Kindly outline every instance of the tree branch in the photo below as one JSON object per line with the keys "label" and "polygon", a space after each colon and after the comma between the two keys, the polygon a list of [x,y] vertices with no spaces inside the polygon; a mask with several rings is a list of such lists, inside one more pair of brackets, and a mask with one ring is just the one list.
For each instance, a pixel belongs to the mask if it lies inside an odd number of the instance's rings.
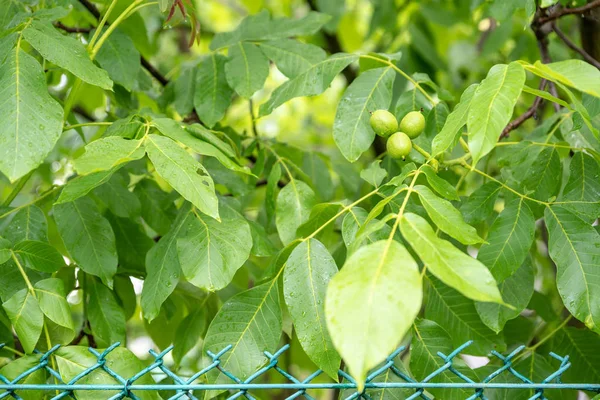
{"label": "tree branch", "polygon": [[[162,86],[166,86],[170,81],[163,75],[153,66],[150,63],[144,56],[140,56],[142,65]],[[88,0],[78,0],[98,21],[101,18],[101,14],[97,7],[92,3]],[[109,25],[107,21],[106,25]]]}
{"label": "tree branch", "polygon": [[71,27],[67,26],[60,22],[57,22],[53,25],[57,28],[69,33],[87,33],[91,32],[92,28],[87,28]]}
{"label": "tree branch", "polygon": [[582,48],[579,47],[567,37],[563,31],[559,29],[556,23],[552,23],[552,29],[563,42],[570,48],[578,53],[589,63],[593,65],[600,70],[600,63]]}
{"label": "tree branch", "polygon": [[[508,137],[511,131],[517,128],[530,118],[535,117],[539,108],[543,102],[543,98],[537,96],[534,101],[527,111],[512,121],[508,123],[500,135],[499,140]],[[546,79],[542,79],[539,86],[539,90],[543,90],[547,83]]]}
{"label": "tree branch", "polygon": [[595,0],[583,6],[574,8],[561,8],[556,12],[540,18],[537,22],[541,25],[550,22],[560,18],[566,15],[578,14],[582,14],[595,8],[600,7],[600,0]]}

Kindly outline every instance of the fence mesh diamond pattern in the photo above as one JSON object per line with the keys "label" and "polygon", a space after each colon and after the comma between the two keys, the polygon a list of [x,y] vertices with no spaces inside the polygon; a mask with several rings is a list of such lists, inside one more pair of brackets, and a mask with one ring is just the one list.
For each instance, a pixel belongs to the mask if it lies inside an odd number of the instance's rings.
{"label": "fence mesh diamond pattern", "polygon": [[[414,380],[397,365],[395,360],[406,348],[401,347],[391,354],[381,366],[368,375],[364,391],[358,393],[354,379],[341,369],[339,373],[340,383],[312,383],[323,371],[318,370],[301,381],[278,365],[279,358],[290,346],[285,346],[273,354],[265,351],[265,365],[246,379],[240,379],[221,366],[221,357],[230,350],[230,345],[217,353],[207,352],[211,364],[189,377],[180,377],[165,365],[164,358],[171,351],[170,347],[159,353],[149,350],[154,362],[131,377],[121,376],[107,365],[106,357],[121,344],[114,344],[102,352],[89,347],[89,351],[96,359],[96,363],[84,369],[67,383],[51,365],[50,356],[59,349],[59,345],[42,354],[38,363],[11,380],[0,374],[0,399],[12,398],[21,399],[20,394],[30,391],[44,391],[54,400],[66,398],[77,398],[75,391],[102,391],[106,394],[99,397],[117,400],[127,398],[139,400],[141,391],[171,391],[175,393],[169,399],[198,399],[203,397],[203,393],[210,390],[228,392],[230,400],[242,397],[251,400],[257,399],[251,392],[258,390],[286,390],[291,393],[286,400],[302,397],[309,400],[314,399],[308,391],[340,390],[344,400],[370,399],[372,390],[411,391],[406,400],[418,399],[433,400],[427,389],[460,389],[473,392],[467,400],[487,399],[486,392],[494,389],[517,390],[529,390],[532,394],[528,400],[545,399],[545,391],[552,389],[581,390],[600,393],[600,384],[561,383],[561,376],[571,365],[568,355],[561,356],[553,353],[549,355],[558,361],[558,368],[543,380],[535,382],[523,375],[514,368],[515,357],[524,350],[524,345],[505,356],[495,351],[490,352],[499,362],[499,367],[483,379],[475,381],[460,371],[456,364],[457,356],[472,343],[467,342],[449,354],[437,353],[441,366],[419,382]],[[102,370],[114,379],[113,384],[80,383],[84,378],[97,370]],[[147,384],[136,383],[142,377],[156,372],[161,373],[172,380],[170,384],[157,383]],[[218,370],[229,379],[231,383],[207,384],[201,379],[213,370]],[[28,377],[42,369],[50,374],[52,383],[40,384],[26,383]],[[276,371],[288,381],[282,383],[259,383],[260,377],[272,370]],[[376,378],[392,373],[397,379],[382,382]],[[438,379],[443,373],[446,378],[443,383]],[[449,373],[456,379],[446,379]]]}

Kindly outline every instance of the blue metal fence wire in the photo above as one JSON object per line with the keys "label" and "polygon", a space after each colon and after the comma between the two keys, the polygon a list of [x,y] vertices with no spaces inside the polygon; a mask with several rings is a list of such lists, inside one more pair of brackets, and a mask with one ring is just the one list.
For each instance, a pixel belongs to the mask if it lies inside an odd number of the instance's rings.
{"label": "blue metal fence wire", "polygon": [[[279,358],[290,346],[285,346],[273,354],[265,351],[265,366],[244,380],[240,379],[221,367],[221,357],[231,349],[231,344],[216,354],[209,351],[210,364],[190,377],[182,378],[170,370],[164,363],[164,357],[171,351],[172,346],[159,353],[149,351],[154,360],[150,365],[131,377],[123,377],[107,366],[105,357],[121,344],[114,344],[102,352],[89,348],[90,353],[98,360],[66,383],[58,372],[50,366],[49,358],[60,346],[55,346],[41,356],[39,363],[11,380],[0,374],[0,399],[10,398],[23,399],[20,395],[26,391],[45,391],[52,400],[77,397],[76,391],[102,391],[106,394],[91,398],[126,399],[140,400],[140,391],[171,391],[175,393],[169,399],[186,399],[197,400],[203,397],[202,393],[211,390],[229,392],[229,400],[243,397],[249,400],[257,400],[251,391],[260,390],[287,390],[293,393],[285,400],[291,400],[301,396],[308,400],[314,400],[308,390],[341,390],[346,400],[363,399],[370,400],[372,390],[390,390],[415,391],[404,398],[408,400],[418,399],[433,400],[427,390],[438,389],[460,389],[473,391],[468,400],[487,399],[486,392],[494,389],[517,390],[529,390],[532,394],[528,400],[545,399],[545,391],[553,389],[581,390],[600,393],[600,384],[562,383],[561,376],[571,365],[568,354],[563,357],[553,353],[549,354],[560,363],[557,370],[539,382],[534,382],[513,368],[515,357],[526,348],[522,346],[505,356],[493,350],[491,354],[499,360],[499,367],[479,382],[473,380],[460,371],[455,364],[457,357],[472,342],[467,342],[448,355],[438,352],[437,356],[443,361],[443,365],[421,381],[414,380],[396,364],[396,357],[406,349],[401,347],[391,354],[381,366],[368,375],[364,392],[357,392],[354,379],[343,370],[339,370],[340,383],[311,383],[323,372],[319,369],[303,380],[299,380],[278,365]],[[114,379],[114,384],[103,384],[77,383],[96,370],[102,370]],[[171,379],[174,383],[135,384],[141,377],[159,371]],[[56,383],[38,384],[23,383],[27,377],[44,368]],[[288,381],[283,383],[257,383],[258,379],[270,370],[276,371]],[[203,379],[211,370],[217,370],[230,379],[230,383],[203,383]],[[389,372],[399,379],[382,382],[376,379]],[[459,379],[441,382],[437,378],[449,372]]]}

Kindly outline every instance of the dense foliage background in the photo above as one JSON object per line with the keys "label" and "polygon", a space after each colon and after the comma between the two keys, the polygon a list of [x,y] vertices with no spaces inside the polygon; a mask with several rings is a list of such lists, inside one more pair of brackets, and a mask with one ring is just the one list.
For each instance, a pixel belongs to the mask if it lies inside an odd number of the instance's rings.
{"label": "dense foliage background", "polygon": [[[33,351],[64,344],[49,360],[66,382],[94,361],[86,346],[104,348],[117,341],[125,345],[108,358],[124,377],[142,369],[147,349],[174,346],[171,363],[182,376],[208,364],[205,353],[233,345],[220,366],[244,379],[264,364],[263,354],[289,342],[291,349],[281,361],[300,377],[322,368],[321,381],[336,380],[341,365],[362,385],[367,374],[403,342],[411,347],[397,359],[419,381],[443,364],[436,352],[449,353],[467,340],[474,341],[464,352],[477,357],[526,345],[514,368],[532,380],[549,375],[559,365],[548,353],[570,354],[573,365],[562,381],[600,383],[600,165],[600,46],[600,1],[434,0],[263,1],[259,0],[0,0],[0,344],[0,374],[12,379],[40,360]],[[410,111],[422,111],[427,125],[407,159],[392,159],[368,123],[372,111],[390,109],[399,121]],[[466,375],[480,380],[496,367],[471,357],[458,368]],[[463,399],[471,392],[431,392],[440,399]],[[376,398],[403,399],[403,391],[378,390]],[[29,384],[54,380],[42,370],[27,378]],[[578,394],[556,391],[547,398],[575,399]],[[169,393],[139,393],[140,398],[168,398]],[[228,382],[218,371],[207,378],[209,382]],[[110,376],[98,372],[93,382],[113,382]],[[516,398],[497,389],[488,398]],[[28,392],[23,399],[40,399],[42,392]],[[456,379],[445,372],[437,381]]]}

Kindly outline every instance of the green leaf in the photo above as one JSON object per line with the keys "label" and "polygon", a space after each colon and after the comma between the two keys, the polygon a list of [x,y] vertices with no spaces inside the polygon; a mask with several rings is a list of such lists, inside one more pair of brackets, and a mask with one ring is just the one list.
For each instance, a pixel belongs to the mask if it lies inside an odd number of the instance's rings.
{"label": "green leaf", "polygon": [[87,175],[78,176],[68,181],[66,185],[63,188],[60,195],[55,204],[59,204],[71,202],[88,194],[89,192],[108,181],[118,167],[104,171],[95,172]]}
{"label": "green leaf", "polygon": [[496,182],[490,181],[477,188],[467,199],[460,208],[461,213],[467,223],[472,224],[481,222],[488,218],[493,212],[495,203],[502,186]]}
{"label": "green leaf", "polygon": [[337,74],[339,73],[351,63],[357,60],[358,56],[353,54],[337,53],[322,61],[312,66],[301,74],[278,87],[272,94],[269,100],[260,106],[259,116],[264,116],[269,114],[276,108],[295,97],[308,96],[312,96],[320,94],[327,89]]}
{"label": "green leaf", "polygon": [[320,47],[311,44],[305,43],[290,39],[276,40],[256,43],[260,49],[269,59],[273,61],[281,72],[290,79],[294,78],[314,65],[322,61],[326,58],[326,52]]}
{"label": "green leaf", "polygon": [[220,290],[229,284],[236,272],[245,262],[249,257],[252,246],[252,238],[249,225],[241,215],[227,205],[222,205],[219,210],[221,218],[220,222],[191,210],[195,217],[188,220],[185,229],[185,233],[177,242],[177,249],[182,271],[187,281],[200,288],[212,291]]}
{"label": "green leaf", "polygon": [[574,60],[569,60],[545,64],[538,61],[533,65],[527,65],[526,69],[546,79],[566,85],[596,97],[600,97],[600,72],[597,68],[582,60]]}
{"label": "green leaf", "polygon": [[301,225],[297,230],[297,237],[307,237],[322,227],[332,218],[336,216],[342,207],[342,203],[322,203],[314,206],[311,211],[308,220]]}
{"label": "green leaf", "polygon": [[[369,123],[371,113],[380,109],[388,109],[392,99],[392,88],[396,72],[389,66],[384,68],[371,69],[363,73],[349,85],[338,105],[334,122],[333,135],[336,144],[346,159],[351,162],[356,161],[362,153],[369,149],[375,137],[375,134]],[[340,64],[336,62],[341,68],[331,71],[335,74],[340,72],[347,64]],[[303,79],[316,79],[316,77],[307,77]],[[349,59],[348,63],[355,60]],[[329,73],[324,71],[318,73]]]}
{"label": "green leaf", "polygon": [[110,223],[115,236],[116,245],[120,268],[126,270],[135,275],[145,275],[146,271],[145,263],[146,255],[152,247],[154,243],[152,239],[148,237],[142,225],[134,220],[126,218],[120,218],[111,213],[107,213],[106,217]]}
{"label": "green leaf", "polygon": [[478,252],[477,258],[490,269],[491,273],[498,282],[502,282],[520,268],[526,258],[535,236],[535,219],[528,205],[523,199],[519,198],[510,202],[495,220],[490,229],[485,243]]}
{"label": "green leaf", "polygon": [[[342,222],[342,237],[348,250],[358,237],[356,236],[361,233],[361,239],[364,235],[364,238],[368,244],[387,238],[391,230],[389,226],[384,223],[383,227],[380,229],[370,229],[369,226],[362,228],[368,217],[368,213],[363,209],[359,207],[354,207],[348,211]],[[373,219],[366,223],[371,226],[378,225],[381,221]],[[354,243],[358,246],[363,245],[362,239],[359,243]]]}
{"label": "green leaf", "polygon": [[34,286],[37,299],[41,310],[50,320],[59,325],[73,331],[75,329],[69,305],[66,299],[66,295],[63,282],[61,279],[53,278],[38,281]]}
{"label": "green leaf", "polygon": [[194,98],[194,107],[199,117],[208,127],[212,127],[224,117],[226,111],[230,104],[233,91],[228,85],[225,73],[225,67],[226,57],[215,53],[211,53],[199,63],[196,75],[196,86]]}
{"label": "green leaf", "polygon": [[191,205],[186,202],[179,211],[177,217],[168,233],[159,240],[146,255],[146,268],[147,274],[141,296],[141,305],[144,317],[150,322],[158,316],[161,306],[167,298],[174,290],[179,280],[181,272],[181,268],[177,252],[177,240],[185,233],[185,229],[188,219],[195,218],[191,213]]}
{"label": "green leaf", "polygon": [[487,76],[476,89],[469,108],[467,120],[469,139],[469,146],[473,159],[473,165],[494,148],[502,131],[510,120],[514,107],[527,77],[523,68],[519,63],[513,62],[507,65],[501,64],[492,67]]}
{"label": "green leaf", "polygon": [[174,100],[173,104],[175,108],[180,115],[187,115],[192,112],[194,105],[194,98],[196,87],[196,78],[197,70],[195,66],[188,68],[184,68],[181,72],[179,76],[174,82],[173,86],[174,96]]}
{"label": "green leaf", "polygon": [[483,324],[475,308],[474,302],[435,278],[428,275],[429,285],[428,300],[425,306],[425,318],[430,319],[446,329],[455,349],[467,340],[473,340],[473,344],[462,353],[476,355],[487,355],[492,348],[502,353],[506,346],[502,337],[496,334]]}
{"label": "green leaf", "polygon": [[46,242],[38,241],[31,241],[27,240],[17,243],[14,247],[14,253],[19,256],[23,265],[34,270],[51,273],[56,271],[65,266],[65,262],[61,254],[56,249]]}
{"label": "green leaf", "polygon": [[[455,384],[465,382],[455,374],[447,369],[443,369],[445,362],[443,358],[438,355],[440,353],[448,355],[454,351],[454,347],[451,339],[447,332],[439,325],[433,321],[425,320],[417,320],[413,325],[414,334],[410,346],[411,353],[410,362],[410,369],[413,375],[418,381],[422,381],[435,371],[442,368],[442,372],[438,374],[429,382],[436,383],[453,383]],[[472,392],[467,389],[457,388],[453,389],[447,388],[432,388],[427,390],[437,397],[448,399],[461,399],[468,398]]]}
{"label": "green leaf", "polygon": [[579,382],[584,383],[595,383],[600,381],[600,339],[597,333],[582,329],[578,329],[574,327],[564,327],[553,336],[552,345],[552,351],[562,355],[569,355],[572,366],[563,375],[563,381],[571,383]]}
{"label": "green leaf", "polygon": [[130,140],[117,136],[109,136],[111,137],[102,138],[91,143],[85,147],[85,153],[73,161],[75,171],[81,175],[86,175],[95,172],[108,170],[121,164],[134,160],[144,157],[144,140]]}
{"label": "green leaf", "polygon": [[94,190],[94,194],[108,207],[111,212],[117,216],[125,218],[134,218],[139,216],[141,211],[141,204],[139,200],[128,188],[128,182],[123,174],[117,172],[105,183],[101,185]]}
{"label": "green leaf", "polygon": [[212,179],[204,167],[199,163],[188,153],[169,138],[152,134],[147,137],[147,143],[146,148],[149,157],[160,176],[166,180],[173,188],[202,212],[216,219],[219,219],[218,200],[215,193],[214,184]]}
{"label": "green leaf", "polygon": [[[54,354],[60,375],[64,382],[69,382],[97,364],[97,357],[84,346],[65,346],[58,349]],[[106,356],[106,367],[123,377],[132,377],[145,368],[145,363],[139,359],[125,347],[117,347]],[[81,377],[76,383],[85,385],[100,384],[111,385],[120,384],[119,381],[101,368],[96,368],[92,372]],[[133,395],[143,400],[160,400],[159,394],[154,391],[138,391],[132,390]],[[98,391],[89,391],[78,390],[74,391],[78,400],[97,400],[99,395]],[[150,374],[146,374],[135,380],[136,384],[144,385],[153,384],[154,380]],[[117,396],[120,391],[104,391],[101,397]]]}
{"label": "green leaf", "polygon": [[41,334],[44,322],[44,317],[37,301],[32,292],[26,288],[17,292],[9,299],[3,303],[3,307],[12,324],[14,329],[25,352],[30,354],[34,349]]}
{"label": "green leaf", "polygon": [[299,244],[291,253],[286,263],[283,278],[283,288],[285,301],[291,316],[298,339],[304,350],[311,360],[321,369],[333,379],[337,381],[337,375],[341,359],[334,348],[327,330],[324,308],[325,296],[330,279],[339,271],[335,262],[325,246],[316,239],[310,239]]}
{"label": "green leaf", "polygon": [[13,243],[18,243],[25,240],[47,241],[48,232],[48,226],[45,214],[40,208],[34,205],[30,205],[19,210],[8,224],[0,228],[0,235]]}
{"label": "green leaf", "polygon": [[[280,307],[277,278],[231,297],[221,308],[209,326],[203,346],[203,352],[210,351],[216,354],[231,343],[232,348],[221,357],[221,367],[239,378],[244,380],[265,363],[264,351],[275,352],[280,339],[282,327],[282,319]],[[229,378],[217,370],[212,370],[207,377],[209,383],[221,383],[230,382]]]}
{"label": "green leaf", "polygon": [[600,175],[600,167],[594,158],[582,152],[578,152],[571,158],[569,179],[559,199],[561,206],[568,209],[573,212],[590,221],[595,220],[600,214],[600,181],[598,178]]}
{"label": "green leaf", "polygon": [[50,22],[33,20],[22,33],[25,40],[46,59],[60,67],[67,70],[85,82],[108,90],[112,89],[113,84],[106,71],[96,66],[91,60],[82,42],[71,37],[62,34],[54,28]]}
{"label": "green leaf", "polygon": [[176,192],[167,193],[162,190],[154,180],[144,179],[136,185],[134,191],[141,203],[141,213],[144,220],[153,230],[162,235],[166,234],[169,230],[172,222],[176,215],[176,211],[173,202],[176,196]]}
{"label": "green leaf", "polygon": [[325,302],[327,324],[334,345],[346,363],[358,386],[359,392],[363,389],[367,372],[381,362],[395,350],[412,324],[420,309],[423,294],[421,277],[416,263],[406,249],[396,241],[382,240],[361,248],[348,259],[340,272],[334,276],[329,285]]}
{"label": "green leaf", "polygon": [[112,291],[96,279],[92,278],[87,280],[87,285],[86,289],[89,294],[88,309],[88,319],[95,339],[99,347],[107,347],[116,342],[124,343],[126,338],[126,332],[125,325],[126,321],[124,311],[118,302],[113,291]]}
{"label": "green leaf", "polygon": [[38,166],[53,148],[62,132],[63,122],[63,110],[59,103],[48,94],[44,74],[40,65],[32,56],[17,48],[9,54],[4,63],[0,65],[0,96],[3,100],[0,106],[0,170],[13,182]]}
{"label": "green leaf", "polygon": [[242,40],[250,41],[259,40],[270,40],[291,37],[311,35],[319,30],[331,18],[328,15],[316,12],[310,12],[302,18],[294,19],[286,17],[271,19],[267,10],[263,10],[255,15],[250,15],[243,20],[233,31],[216,34],[210,45],[210,50],[215,50],[224,47],[230,46]]}
{"label": "green leaf", "polygon": [[[239,172],[249,174],[250,170],[246,167],[241,167],[219,148],[212,144],[197,137],[185,129],[177,122],[171,119],[165,118],[158,118],[153,120],[153,123],[162,134],[170,138],[183,144],[198,154],[214,157],[222,164],[229,169]],[[217,140],[221,142],[219,139],[214,139]]]}
{"label": "green leaf", "polygon": [[493,276],[485,265],[454,247],[450,242],[439,238],[424,218],[412,213],[405,213],[400,222],[400,226],[403,237],[411,246],[419,256],[430,272],[447,285],[457,290],[470,299],[481,301],[502,303],[502,299]]}
{"label": "green leaf", "polygon": [[475,228],[465,223],[462,216],[459,211],[455,209],[451,203],[438,197],[426,186],[418,185],[414,188],[419,195],[421,202],[434,223],[441,230],[454,238],[464,244],[475,244],[484,241],[479,236]]}
{"label": "green leaf", "polygon": [[173,355],[176,365],[179,365],[184,356],[189,353],[198,342],[199,339],[203,334],[206,328],[206,315],[204,309],[199,309],[191,312],[180,324],[177,329],[174,342]]}
{"label": "green leaf", "polygon": [[296,238],[296,231],[302,224],[308,220],[312,208],[316,202],[315,194],[311,188],[303,182],[293,179],[279,192],[276,202],[276,224],[278,233],[284,245],[286,245]]}
{"label": "green leaf", "polygon": [[131,38],[126,34],[118,29],[116,29],[110,35],[103,44],[96,56],[96,60],[108,73],[112,80],[125,88],[129,91],[133,90],[134,85],[137,80],[138,74],[141,68],[140,53],[136,48]]}
{"label": "green leaf", "polygon": [[362,170],[360,173],[361,178],[373,186],[378,187],[387,175],[387,171],[380,167],[381,160],[376,160],[370,164],[368,168]]}
{"label": "green leaf", "polygon": [[318,197],[323,201],[327,201],[333,197],[336,187],[333,182],[331,176],[328,157],[318,152],[313,151],[309,152],[304,152],[302,159],[302,170],[310,179],[311,185],[315,190]]}
{"label": "green leaf", "polygon": [[67,203],[55,205],[53,209],[55,219],[59,233],[71,257],[83,271],[101,278],[107,286],[112,287],[112,278],[116,271],[118,262],[114,234],[109,223],[100,213],[94,202],[86,197]]}
{"label": "green leaf", "polygon": [[249,224],[251,230],[252,240],[252,245],[251,254],[257,257],[269,257],[277,253],[278,248],[274,245],[266,231],[264,227],[256,222],[248,220],[249,221],[245,221]]}
{"label": "green leaf", "polygon": [[11,253],[10,249],[12,245],[13,244],[9,241],[5,239],[0,237],[0,264],[3,264],[11,258]]}
{"label": "green leaf", "polygon": [[228,84],[232,88],[242,97],[249,98],[258,90],[262,89],[265,81],[269,73],[269,61],[261,51],[255,44],[244,42],[240,42],[229,48],[228,60],[225,66],[225,71]]}
{"label": "green leaf", "polygon": [[526,260],[513,274],[501,282],[498,286],[501,295],[504,302],[512,305],[515,309],[511,309],[505,306],[491,303],[477,302],[475,304],[476,309],[482,321],[491,329],[496,333],[500,333],[504,328],[507,321],[518,317],[523,310],[527,307],[534,291],[534,278],[535,272],[530,261]]}
{"label": "green leaf", "polygon": [[476,83],[468,87],[463,93],[459,102],[451,113],[447,117],[442,129],[434,138],[432,144],[432,154],[434,157],[453,147],[458,142],[463,127],[466,125],[467,121],[468,112],[471,105],[471,101],[478,86]]}
{"label": "green leaf", "polygon": [[567,309],[578,319],[586,324],[589,328],[600,332],[600,277],[597,273],[597,267],[600,263],[600,234],[589,224],[585,222],[568,210],[559,206],[551,206],[546,208],[544,217],[549,234],[548,250],[551,258],[556,263],[557,271],[556,279],[559,292]]}
{"label": "green leaf", "polygon": [[430,186],[439,194],[445,198],[449,200],[459,200],[455,187],[445,180],[437,175],[433,168],[428,165],[423,165],[420,170],[424,173]]}
{"label": "green leaf", "polygon": [[548,147],[543,149],[535,160],[531,167],[527,172],[527,175],[522,184],[525,190],[530,193],[529,196],[539,200],[546,201],[557,194],[560,187],[560,178],[562,175],[562,165],[556,148],[552,147]]}
{"label": "green leaf", "polygon": [[[36,354],[18,358],[0,368],[0,374],[10,380],[15,380],[24,372],[36,367],[40,362],[41,354]],[[42,385],[46,383],[47,377],[47,372],[43,367],[28,375],[18,380],[19,384],[35,384]],[[14,393],[24,400],[37,400],[43,398],[45,392],[41,390],[17,390]],[[5,390],[1,393],[7,393]]]}

